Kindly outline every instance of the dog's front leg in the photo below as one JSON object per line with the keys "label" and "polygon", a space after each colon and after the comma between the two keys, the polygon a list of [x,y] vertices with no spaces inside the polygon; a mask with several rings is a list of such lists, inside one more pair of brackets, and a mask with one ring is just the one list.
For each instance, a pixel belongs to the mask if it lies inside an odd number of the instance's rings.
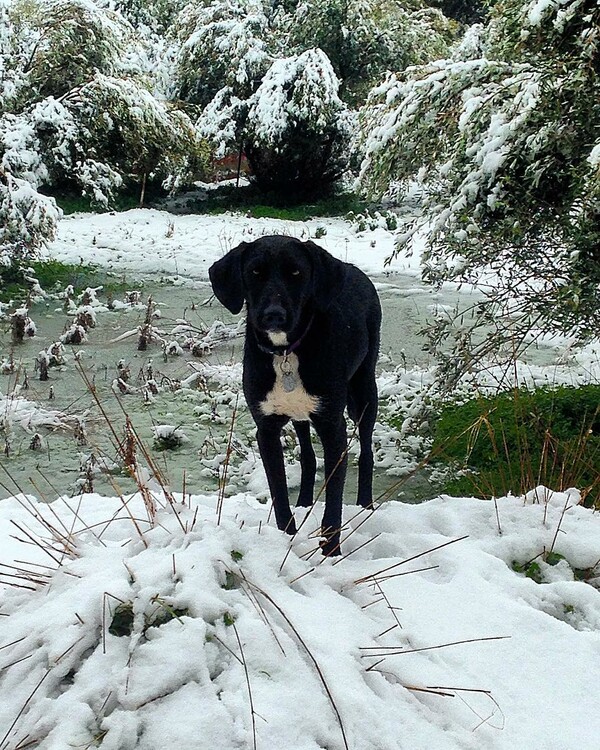
{"label": "dog's front leg", "polygon": [[300,449],[301,477],[301,482],[299,494],[296,505],[302,507],[309,507],[313,504],[314,488],[316,473],[316,458],[311,439],[310,430],[310,423],[306,421],[293,421]]}
{"label": "dog's front leg", "polygon": [[342,509],[343,491],[347,466],[347,447],[346,424],[344,417],[340,414],[338,418],[333,420],[313,418],[313,423],[323,445],[325,476],[326,485],[325,490],[325,510],[322,523],[321,533],[324,538],[320,544],[324,555],[341,555],[340,540],[340,533],[342,522]]}
{"label": "dog's front leg", "polygon": [[258,424],[257,435],[258,446],[265,470],[273,503],[276,521],[278,528],[292,535],[296,533],[296,526],[290,508],[283,453],[280,436],[282,427],[289,419],[273,416],[261,418]]}

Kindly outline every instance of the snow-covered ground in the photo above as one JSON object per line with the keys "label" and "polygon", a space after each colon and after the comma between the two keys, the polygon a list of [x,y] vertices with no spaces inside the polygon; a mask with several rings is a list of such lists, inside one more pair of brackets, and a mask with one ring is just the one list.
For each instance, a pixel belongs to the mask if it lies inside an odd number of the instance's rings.
{"label": "snow-covered ground", "polygon": [[209,266],[241,241],[250,241],[267,234],[284,234],[304,240],[313,239],[325,230],[325,234],[315,241],[340,259],[356,264],[367,273],[378,274],[386,270],[419,275],[419,253],[395,261],[391,269],[384,268],[385,261],[392,253],[394,246],[394,234],[382,228],[357,234],[348,222],[334,218],[321,218],[303,222],[250,218],[240,214],[200,215],[175,215],[161,210],[139,209],[122,213],[78,214],[66,217],[60,222],[58,239],[49,246],[52,257],[65,262],[77,263],[81,260],[123,272],[161,274],[207,281]]}
{"label": "snow-covered ground", "polygon": [[[178,496],[173,505],[163,501],[153,520],[139,495],[126,500],[89,495],[48,505],[21,498],[0,503],[0,548],[3,552],[3,577],[24,588],[4,588],[0,612],[0,748],[98,747],[108,750],[184,748],[331,750],[464,750],[499,749],[597,750],[600,718],[592,706],[600,675],[600,594],[590,583],[574,580],[573,569],[590,569],[600,558],[600,516],[577,505],[577,493],[549,494],[541,490],[526,497],[487,501],[441,497],[417,506],[387,502],[372,514],[346,507],[345,557],[332,563],[315,554],[318,507],[292,543],[267,521],[268,509],[246,493],[231,498]],[[540,562],[543,584],[512,570],[513,561],[524,563],[552,548],[566,559],[553,566]],[[121,634],[112,634],[120,614]]]}
{"label": "snow-covered ground", "polygon": [[[251,471],[244,491],[231,497],[195,494],[168,499],[151,479],[144,496],[107,497],[91,494],[45,503],[23,495],[0,502],[0,750],[92,748],[107,750],[159,750],[164,747],[184,748],[324,750],[598,750],[600,719],[592,704],[600,674],[600,601],[595,568],[600,560],[600,516],[578,505],[578,491],[551,494],[540,488],[524,498],[479,499],[439,497],[418,505],[387,501],[372,514],[346,505],[342,559],[323,560],[316,549],[321,506],[312,511],[292,542],[275,528],[265,500],[264,475]],[[357,235],[347,222],[330,218],[296,223],[238,216],[176,216],[155,209],[65,218],[49,253],[62,261],[96,263],[123,274],[161,274],[186,284],[206,280],[209,264],[240,241],[275,232],[314,239],[335,255],[377,275],[388,272],[418,276],[418,256],[385,262],[393,248],[393,236],[383,228]],[[599,382],[600,368],[597,347],[575,352],[562,340],[554,342],[558,361],[551,367],[515,366],[517,379],[536,385],[551,382]],[[381,396],[407,416],[432,378],[431,371],[390,365],[378,376]],[[34,408],[22,394],[4,398],[13,422],[63,423],[64,414]],[[465,388],[495,389],[505,372],[492,368]],[[222,366],[220,388],[239,389],[240,365]],[[513,569],[536,559],[538,582]],[[381,468],[392,474],[403,466],[387,466],[381,457]]]}

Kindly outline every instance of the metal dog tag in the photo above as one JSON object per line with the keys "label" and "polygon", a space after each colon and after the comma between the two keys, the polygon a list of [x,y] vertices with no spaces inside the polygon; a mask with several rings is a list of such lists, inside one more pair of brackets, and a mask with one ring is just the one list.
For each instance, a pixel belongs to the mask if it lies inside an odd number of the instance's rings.
{"label": "metal dog tag", "polygon": [[293,391],[297,385],[297,380],[293,372],[292,366],[287,357],[285,356],[280,366],[282,374],[282,383],[284,391],[288,393]]}

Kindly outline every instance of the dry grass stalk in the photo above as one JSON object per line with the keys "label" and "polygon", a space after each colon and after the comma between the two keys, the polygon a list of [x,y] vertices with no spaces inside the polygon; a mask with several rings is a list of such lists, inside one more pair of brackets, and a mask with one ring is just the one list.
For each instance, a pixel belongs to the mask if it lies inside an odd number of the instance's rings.
{"label": "dry grass stalk", "polygon": [[549,551],[550,554],[554,549],[558,536],[563,519],[566,512],[571,506],[569,504],[570,498],[567,496],[559,518],[559,519],[553,538]]}
{"label": "dry grass stalk", "polygon": [[[368,539],[356,547],[348,553],[339,557],[335,561],[334,559],[333,565],[336,565],[346,560],[353,554],[366,546],[381,536],[381,531],[374,536]],[[321,564],[321,560],[319,564]]]}
{"label": "dry grass stalk", "polygon": [[[463,701],[467,707],[482,721],[471,731],[476,731],[482,723],[486,723],[499,712],[502,721],[500,727],[494,727],[500,730],[504,728],[505,718],[500,706],[492,694],[490,690],[473,688],[464,688],[441,686],[429,686],[419,687],[412,685],[403,685],[404,688],[413,692],[426,693],[442,697],[457,697]],[[494,706],[491,714],[487,717],[481,717],[478,713],[462,696],[462,693],[483,695],[491,701]]]}
{"label": "dry grass stalk", "polygon": [[378,653],[361,654],[361,658],[374,658],[408,654],[441,649],[457,645],[479,642],[502,640],[511,638],[511,636],[492,636],[478,638],[461,640],[427,647],[408,649],[403,649],[396,646],[383,646],[361,647],[362,651],[373,651]]}
{"label": "dry grass stalk", "polygon": [[399,572],[379,577],[373,579],[373,583],[379,583],[395,578],[416,573],[429,571],[437,569],[440,567],[437,565],[432,565],[421,568],[413,569],[407,571]]}
{"label": "dry grass stalk", "polygon": [[355,584],[366,583],[380,577],[382,574],[430,553],[441,549],[450,545],[464,540],[468,538],[468,535],[464,535],[426,550],[380,570],[374,573],[355,580]]}
{"label": "dry grass stalk", "polygon": [[232,452],[233,434],[235,421],[237,414],[239,394],[236,394],[236,399],[231,419],[225,460],[223,466],[223,474],[220,483],[217,501],[217,525],[220,525],[224,500],[227,477],[230,459]]}
{"label": "dry grass stalk", "polygon": [[345,750],[350,750],[342,718],[332,693],[316,658],[294,625],[284,611],[273,599],[269,594],[246,578],[247,583],[273,606],[284,620],[293,633],[312,663],[319,677],[331,705],[340,729]]}
{"label": "dry grass stalk", "polygon": [[[22,715],[26,711],[27,707],[45,680],[50,674],[52,671],[52,667],[48,667],[46,671],[32,691],[21,708],[17,715],[0,741],[0,750],[9,750],[10,746],[7,742]],[[22,739],[19,743],[23,748]]]}
{"label": "dry grass stalk", "polygon": [[253,738],[253,750],[256,750],[257,746],[256,725],[254,705],[248,668],[244,652],[238,630],[234,622],[232,622],[232,626],[238,645],[244,670],[245,676],[249,699]]}
{"label": "dry grass stalk", "polygon": [[[244,592],[251,602],[265,624],[269,629],[277,645],[283,656],[287,656],[281,642],[277,635],[264,607],[252,589],[251,585],[247,580],[245,575],[241,569],[239,569],[237,576],[240,582],[240,589]],[[232,575],[236,576],[236,573],[228,569]]]}

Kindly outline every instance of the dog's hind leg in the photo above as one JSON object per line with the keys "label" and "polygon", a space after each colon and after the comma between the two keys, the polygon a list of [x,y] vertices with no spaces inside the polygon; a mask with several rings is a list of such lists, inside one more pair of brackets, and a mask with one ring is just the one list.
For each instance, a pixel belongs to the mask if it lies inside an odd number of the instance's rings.
{"label": "dog's hind leg", "polygon": [[340,533],[342,521],[342,509],[343,491],[347,465],[347,448],[346,421],[341,413],[338,419],[332,420],[315,416],[312,421],[323,445],[325,476],[326,485],[325,490],[325,509],[321,529],[321,534],[324,538],[320,544],[324,555],[341,555],[340,542]]}
{"label": "dog's hind leg", "polygon": [[290,508],[283,453],[280,436],[283,425],[288,421],[287,417],[278,417],[271,416],[261,419],[257,431],[257,439],[260,452],[268,482],[273,504],[277,526],[281,530],[294,535],[297,530],[293,516]]}
{"label": "dog's hind leg", "polygon": [[372,490],[374,459],[373,455],[372,438],[377,412],[378,397],[374,371],[362,365],[349,383],[349,413],[351,417],[358,425],[358,431],[360,446],[360,454],[358,464],[358,481],[357,504],[365,508],[372,507]]}
{"label": "dog's hind leg", "polygon": [[298,439],[300,450],[301,476],[301,482],[299,494],[296,505],[303,507],[310,507],[313,503],[315,478],[316,474],[316,459],[310,434],[310,423],[307,421],[294,421],[293,423]]}

